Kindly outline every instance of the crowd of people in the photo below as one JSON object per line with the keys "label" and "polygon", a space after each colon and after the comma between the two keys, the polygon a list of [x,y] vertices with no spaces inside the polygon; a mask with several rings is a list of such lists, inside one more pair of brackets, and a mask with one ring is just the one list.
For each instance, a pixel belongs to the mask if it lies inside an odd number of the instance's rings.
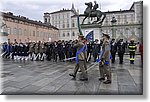
{"label": "crowd of people", "polygon": [[[51,60],[55,62],[62,61],[66,61],[64,60],[69,58],[71,59],[68,61],[74,61],[71,58],[75,58],[76,56],[77,48],[73,46],[78,43],[78,40],[74,40],[66,41],[62,40],[51,42],[40,42],[42,41],[34,42],[25,42],[27,43],[17,42],[15,39],[14,43],[12,43],[9,41],[2,44],[2,52],[1,56],[4,58],[9,58],[15,60],[22,60],[41,61],[45,61],[43,60],[51,61]],[[128,48],[130,49],[128,45],[132,42],[135,46],[133,49],[135,48],[135,50],[133,50],[133,52],[131,56],[134,55],[136,49],[136,45],[133,40],[129,43],[123,41],[123,39],[120,39],[117,43],[114,38],[110,42],[110,46],[112,58],[112,63],[114,63],[116,58],[116,53],[118,53],[119,59],[119,63],[122,64],[123,62],[123,57],[126,50]],[[100,42],[97,38],[94,42],[87,42],[86,38],[85,40],[84,38],[84,42],[87,46],[86,53],[87,58],[87,62],[91,61],[96,62],[96,61],[99,57],[101,52],[102,52],[102,45],[103,43],[101,39]]]}

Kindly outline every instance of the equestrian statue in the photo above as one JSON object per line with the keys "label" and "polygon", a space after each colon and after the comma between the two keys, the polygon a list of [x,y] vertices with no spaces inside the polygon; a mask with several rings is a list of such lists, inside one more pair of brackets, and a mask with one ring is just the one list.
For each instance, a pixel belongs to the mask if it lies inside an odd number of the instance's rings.
{"label": "equestrian statue", "polygon": [[101,10],[97,10],[99,6],[96,2],[95,0],[94,3],[94,7],[92,3],[93,2],[85,3],[86,6],[87,4],[87,7],[84,12],[84,15],[85,17],[82,22],[83,25],[86,18],[90,18],[91,16],[91,21],[92,21],[94,16],[95,17],[98,19],[94,21],[93,20],[92,24],[102,24],[106,16],[106,14],[105,13],[100,11]]}

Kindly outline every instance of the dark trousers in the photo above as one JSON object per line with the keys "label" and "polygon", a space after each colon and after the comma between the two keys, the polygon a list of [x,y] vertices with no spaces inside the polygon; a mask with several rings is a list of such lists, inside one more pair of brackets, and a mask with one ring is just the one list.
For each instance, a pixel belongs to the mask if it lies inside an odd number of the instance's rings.
{"label": "dark trousers", "polygon": [[95,63],[98,56],[98,53],[93,53],[94,61]]}
{"label": "dark trousers", "polygon": [[123,63],[123,59],[124,53],[119,53],[118,51],[119,60],[120,62],[118,63],[122,64]]}
{"label": "dark trousers", "polygon": [[63,51],[61,54],[61,59],[64,60],[65,58],[65,53]]}
{"label": "dark trousers", "polygon": [[40,53],[40,60],[43,61],[44,59],[44,53]]}
{"label": "dark trousers", "polygon": [[130,51],[130,64],[134,64],[134,62],[135,58],[134,60],[135,55],[135,51]]}
{"label": "dark trousers", "polygon": [[111,53],[112,57],[112,63],[116,62],[115,61],[116,52],[112,52],[114,53]]}
{"label": "dark trousers", "polygon": [[63,53],[59,51],[58,53],[59,59],[60,60],[62,60],[62,54],[60,53]]}
{"label": "dark trousers", "polygon": [[56,63],[57,61],[57,56],[58,54],[54,52],[53,53],[53,58]]}
{"label": "dark trousers", "polygon": [[51,56],[52,56],[51,52],[47,52],[46,55],[46,57],[47,55],[46,60],[49,61],[51,60]]}

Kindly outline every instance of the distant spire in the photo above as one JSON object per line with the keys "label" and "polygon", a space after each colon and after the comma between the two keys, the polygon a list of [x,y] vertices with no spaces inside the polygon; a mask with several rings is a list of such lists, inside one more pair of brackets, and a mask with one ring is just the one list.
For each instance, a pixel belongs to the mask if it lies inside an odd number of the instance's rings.
{"label": "distant spire", "polygon": [[74,3],[72,3],[72,8],[70,9],[75,10],[74,5]]}
{"label": "distant spire", "polygon": [[76,10],[74,6],[74,3],[72,3],[72,8],[70,9],[74,11],[74,13],[76,13]]}

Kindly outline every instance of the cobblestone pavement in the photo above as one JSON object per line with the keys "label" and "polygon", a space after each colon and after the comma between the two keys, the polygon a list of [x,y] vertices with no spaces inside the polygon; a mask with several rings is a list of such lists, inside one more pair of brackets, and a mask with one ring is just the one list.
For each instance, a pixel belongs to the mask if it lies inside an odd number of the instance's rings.
{"label": "cobblestone pavement", "polygon": [[[78,74],[76,80],[72,80],[70,76],[69,77],[69,73],[72,73],[75,65],[75,63],[71,62],[61,62],[43,61],[45,62],[37,61],[15,61],[7,59],[3,59],[2,67],[0,73],[1,71],[1,78],[0,78],[2,86],[2,94],[50,94],[48,95],[55,94],[60,94],[58,95],[65,94],[78,94],[103,95],[101,94],[108,95],[114,95],[118,94],[120,95],[143,94],[143,80],[142,82],[143,74],[143,68],[141,67],[140,56],[138,55],[136,56],[134,65],[130,65],[129,62],[129,55],[126,55],[124,59],[124,64],[122,65],[118,64],[119,62],[117,57],[115,64],[111,64],[112,72],[112,83],[110,84],[104,84],[98,80],[99,76],[99,74],[98,65],[89,70],[88,71],[88,76],[89,80],[87,81],[80,81],[79,79],[80,75],[80,71]],[[86,65],[89,67],[91,64]]]}

